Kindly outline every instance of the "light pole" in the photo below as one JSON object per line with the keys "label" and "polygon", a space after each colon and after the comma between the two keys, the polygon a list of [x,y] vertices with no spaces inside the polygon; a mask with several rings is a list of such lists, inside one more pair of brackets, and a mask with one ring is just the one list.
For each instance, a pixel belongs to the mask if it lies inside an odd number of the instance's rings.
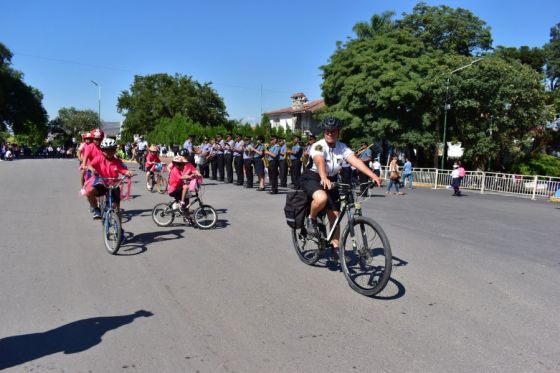
{"label": "light pole", "polygon": [[100,107],[101,109],[101,93],[100,95],[101,88],[100,84],[92,80],[90,80],[96,87],[97,85],[98,91],[98,116],[99,122],[101,125]]}
{"label": "light pole", "polygon": [[484,58],[480,58],[473,61],[468,64],[458,68],[448,73],[446,84],[446,94],[445,98],[444,117],[443,141],[443,151],[441,163],[441,169],[444,169],[444,165],[447,152],[446,151],[446,140],[447,118],[447,112],[450,105],[448,104],[449,88],[450,76],[455,73],[459,71],[469,67],[478,62]]}

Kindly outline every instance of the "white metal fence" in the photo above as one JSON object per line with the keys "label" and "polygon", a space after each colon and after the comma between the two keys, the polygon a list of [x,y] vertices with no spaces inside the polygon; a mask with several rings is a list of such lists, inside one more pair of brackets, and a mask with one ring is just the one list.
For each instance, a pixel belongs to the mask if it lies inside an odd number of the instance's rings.
{"label": "white metal fence", "polygon": [[[474,171],[466,171],[466,174],[461,183],[461,189],[475,190],[483,193],[488,192],[511,195],[526,196],[536,199],[538,197],[543,197],[547,198],[554,194],[560,187],[560,177],[539,176],[510,174],[490,172]],[[422,186],[427,186],[435,188],[444,188],[451,184],[451,170],[444,170],[432,168],[413,168],[413,185]],[[388,167],[383,166],[381,177],[387,181],[389,177],[389,171]]]}

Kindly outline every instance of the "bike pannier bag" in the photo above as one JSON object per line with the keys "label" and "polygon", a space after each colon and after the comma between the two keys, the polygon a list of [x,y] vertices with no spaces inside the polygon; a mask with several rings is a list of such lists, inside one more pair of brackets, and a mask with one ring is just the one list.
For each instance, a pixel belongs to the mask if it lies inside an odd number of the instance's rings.
{"label": "bike pannier bag", "polygon": [[299,229],[303,227],[306,215],[308,202],[308,198],[306,192],[302,190],[296,190],[289,192],[286,196],[286,201],[284,209],[287,224],[292,228]]}

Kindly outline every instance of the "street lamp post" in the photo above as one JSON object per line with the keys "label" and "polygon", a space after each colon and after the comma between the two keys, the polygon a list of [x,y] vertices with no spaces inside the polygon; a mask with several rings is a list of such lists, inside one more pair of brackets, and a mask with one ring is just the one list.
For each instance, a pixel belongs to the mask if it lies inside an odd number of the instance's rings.
{"label": "street lamp post", "polygon": [[98,115],[99,123],[101,123],[100,109],[101,107],[101,93],[100,95],[101,88],[100,84],[92,80],[90,80],[94,85],[98,87]]}
{"label": "street lamp post", "polygon": [[444,166],[447,154],[446,149],[446,140],[447,118],[447,112],[450,107],[448,103],[449,95],[449,88],[450,76],[455,73],[461,70],[465,69],[482,60],[484,58],[480,58],[473,61],[468,64],[458,68],[448,73],[448,76],[446,82],[446,92],[444,112],[444,118],[443,141],[443,151],[441,163],[441,169],[444,169]]}

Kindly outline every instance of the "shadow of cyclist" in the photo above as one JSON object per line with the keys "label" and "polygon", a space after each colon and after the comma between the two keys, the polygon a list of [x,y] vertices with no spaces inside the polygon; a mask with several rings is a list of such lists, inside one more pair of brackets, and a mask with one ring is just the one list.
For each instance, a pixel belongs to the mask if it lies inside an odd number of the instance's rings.
{"label": "shadow of cyclist", "polygon": [[104,334],[109,331],[133,322],[138,317],[148,317],[153,316],[153,313],[144,310],[140,310],[132,314],[120,316],[98,317],[80,320],[59,327],[45,332],[13,336],[0,339],[0,370],[16,366],[42,357],[60,352],[67,354],[71,354],[84,351],[100,343]]}
{"label": "shadow of cyclist", "polygon": [[125,231],[125,239],[117,255],[126,256],[138,255],[147,251],[147,245],[151,243],[168,241],[183,238],[184,229],[171,229],[173,230],[148,232],[142,233],[136,235],[129,231]]}

